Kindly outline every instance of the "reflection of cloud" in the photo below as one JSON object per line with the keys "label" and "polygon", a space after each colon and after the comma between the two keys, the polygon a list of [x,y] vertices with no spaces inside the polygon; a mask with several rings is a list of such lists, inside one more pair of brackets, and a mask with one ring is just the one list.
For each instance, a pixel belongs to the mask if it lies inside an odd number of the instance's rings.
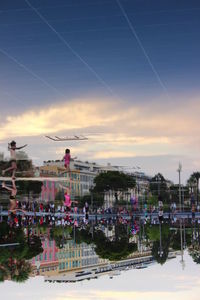
{"label": "reflection of cloud", "polygon": [[[81,293],[81,294],[75,291],[71,291],[66,294],[68,295],[63,295],[56,298],[56,300],[63,300],[67,298],[67,299],[76,300],[86,300],[90,299],[95,300],[125,300],[123,299],[132,300],[132,299],[139,300],[143,300],[147,298],[149,300],[161,299],[164,300],[174,299],[177,300],[187,300],[189,295],[185,292],[175,292],[177,293],[169,292],[153,292],[149,291],[147,292],[125,291],[121,291],[123,292],[113,290],[107,291],[94,290],[94,291],[85,291]],[[191,299],[198,299],[198,297],[195,298],[195,294],[194,297],[190,298]]]}

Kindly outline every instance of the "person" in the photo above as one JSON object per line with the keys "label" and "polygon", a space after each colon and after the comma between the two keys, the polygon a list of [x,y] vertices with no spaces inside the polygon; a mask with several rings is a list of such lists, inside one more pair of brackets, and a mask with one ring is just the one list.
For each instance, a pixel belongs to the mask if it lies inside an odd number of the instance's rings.
{"label": "person", "polygon": [[158,212],[158,214],[159,222],[162,223],[163,221],[163,210],[161,207]]}
{"label": "person", "polygon": [[11,141],[11,143],[8,143],[8,149],[10,152],[10,160],[11,166],[6,169],[2,171],[2,175],[4,176],[6,172],[11,171],[12,171],[12,178],[15,179],[15,173],[17,168],[16,157],[16,150],[19,150],[27,146],[27,144],[20,147],[16,147],[16,143],[15,141]]}
{"label": "person", "polygon": [[59,186],[65,190],[66,192],[64,194],[64,199],[65,197],[64,203],[63,203],[67,210],[70,211],[71,209],[72,202],[77,203],[79,202],[76,201],[72,201],[70,195],[70,191],[69,187],[64,187],[64,186],[60,184]]}
{"label": "person", "polygon": [[76,159],[77,157],[72,158],[70,153],[70,149],[66,149],[65,152],[65,154],[63,158],[64,162],[64,165],[66,169],[66,171],[62,173],[69,172],[70,172],[70,163],[71,159]]}
{"label": "person", "polygon": [[17,190],[16,186],[15,181],[16,180],[12,179],[12,187],[7,186],[4,181],[2,184],[2,188],[3,188],[9,191],[10,193],[10,203],[9,212],[10,210],[12,212],[16,210],[16,200]]}
{"label": "person", "polygon": [[65,154],[63,158],[64,160],[64,165],[66,169],[67,172],[70,171],[70,159],[71,161],[70,149],[66,149],[65,152]]}
{"label": "person", "polygon": [[86,201],[84,206],[85,206],[86,213],[90,212],[89,211],[89,205],[87,201]]}
{"label": "person", "polygon": [[163,203],[161,199],[158,201],[158,205],[161,210],[163,207]]}

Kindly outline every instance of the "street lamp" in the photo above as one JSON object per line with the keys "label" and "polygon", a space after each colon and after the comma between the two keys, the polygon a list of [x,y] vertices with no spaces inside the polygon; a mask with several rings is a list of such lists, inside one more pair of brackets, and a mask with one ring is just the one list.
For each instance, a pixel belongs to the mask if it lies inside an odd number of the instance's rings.
{"label": "street lamp", "polygon": [[35,265],[37,269],[37,275],[41,274],[40,273],[40,268],[41,262],[40,261],[36,261],[35,264]]}
{"label": "street lamp", "polygon": [[[181,247],[181,259],[180,263],[181,263],[183,270],[185,266],[185,263],[183,257],[184,253],[183,246],[183,239],[182,224],[182,220],[180,217],[180,231]],[[179,167],[178,167],[177,171],[179,175],[179,199],[180,211],[182,210],[181,191],[181,175],[182,167],[181,163],[179,163]]]}
{"label": "street lamp", "polygon": [[163,253],[162,244],[162,240],[161,227],[161,220],[159,224],[160,234],[160,247],[158,251],[159,256],[162,257],[164,252]]}
{"label": "street lamp", "polygon": [[90,187],[90,191],[91,201],[91,213],[93,213],[93,197],[94,199],[93,195],[94,197],[93,192],[94,187],[93,183]]}
{"label": "street lamp", "polygon": [[179,175],[179,199],[180,210],[181,212],[181,207],[182,209],[181,205],[182,207],[181,202],[181,175],[182,167],[181,163],[179,163],[179,167],[178,167],[177,171]]}
{"label": "street lamp", "polygon": [[158,198],[160,195],[160,184],[162,179],[159,173],[156,178],[156,180],[158,187],[157,185],[158,189]]}

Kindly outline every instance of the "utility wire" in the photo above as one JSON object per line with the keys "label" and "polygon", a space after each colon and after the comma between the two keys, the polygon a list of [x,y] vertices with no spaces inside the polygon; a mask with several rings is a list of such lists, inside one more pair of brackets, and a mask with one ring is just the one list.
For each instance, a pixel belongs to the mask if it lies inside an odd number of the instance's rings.
{"label": "utility wire", "polygon": [[138,35],[126,12],[120,1],[121,0],[116,0],[117,3],[123,15],[127,22],[132,33],[136,40],[144,55],[153,72],[156,77],[158,82],[164,91],[167,95],[169,98],[168,91],[159,74],[153,64],[143,45],[141,40]]}
{"label": "utility wire", "polygon": [[91,66],[74,50],[71,46],[56,29],[52,26],[42,14],[34,7],[32,5],[28,0],[24,0],[27,4],[40,18],[57,36],[70,51],[82,62],[85,66],[97,79],[109,92],[110,94],[115,95],[114,91],[111,88]]}
{"label": "utility wire", "polygon": [[0,48],[0,52],[14,62],[18,65],[23,69],[33,76],[35,78],[42,82],[43,84],[50,88],[55,92],[62,96],[63,98],[64,94],[61,93],[58,89],[51,85],[45,80],[27,67],[27,66],[23,64],[14,57],[9,54],[4,50]]}

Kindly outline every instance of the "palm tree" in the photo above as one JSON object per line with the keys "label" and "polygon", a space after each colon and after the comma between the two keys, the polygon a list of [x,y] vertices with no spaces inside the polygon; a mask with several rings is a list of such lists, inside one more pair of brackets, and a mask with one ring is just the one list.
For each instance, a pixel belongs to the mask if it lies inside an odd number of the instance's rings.
{"label": "palm tree", "polygon": [[11,274],[11,280],[18,282],[24,282],[28,279],[32,269],[31,270],[31,266],[30,262],[25,261],[24,259],[19,259],[21,260],[15,261],[14,269],[13,267]]}
{"label": "palm tree", "polygon": [[200,172],[193,172],[190,176],[190,177],[187,182],[188,182],[188,184],[194,183],[192,184],[196,183],[197,189],[197,206],[199,203],[199,186]]}
{"label": "palm tree", "polygon": [[5,266],[1,265],[0,266],[0,282],[2,282],[8,278],[8,271]]}

